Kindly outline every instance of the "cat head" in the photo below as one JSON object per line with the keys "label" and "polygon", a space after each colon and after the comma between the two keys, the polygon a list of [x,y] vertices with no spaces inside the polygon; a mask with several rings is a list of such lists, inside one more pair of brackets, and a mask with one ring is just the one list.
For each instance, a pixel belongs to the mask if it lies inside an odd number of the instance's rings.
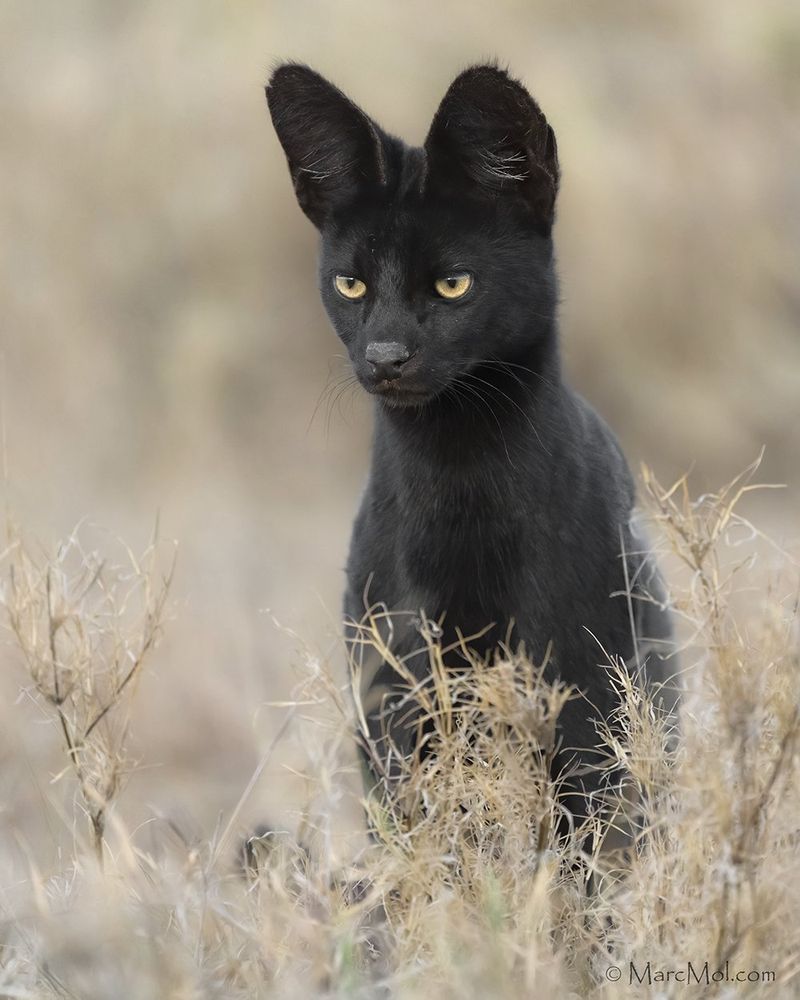
{"label": "cat head", "polygon": [[555,135],[538,106],[522,85],[494,65],[473,66],[455,78],[438,108],[422,149],[410,147],[388,134],[332,84],[304,65],[284,64],[273,73],[266,90],[273,123],[287,159],[298,203],[321,234],[320,279],[322,299],[362,385],[391,405],[423,405],[479,367],[524,360],[530,366],[544,340],[552,336],[556,294],[551,235],[559,177]]}

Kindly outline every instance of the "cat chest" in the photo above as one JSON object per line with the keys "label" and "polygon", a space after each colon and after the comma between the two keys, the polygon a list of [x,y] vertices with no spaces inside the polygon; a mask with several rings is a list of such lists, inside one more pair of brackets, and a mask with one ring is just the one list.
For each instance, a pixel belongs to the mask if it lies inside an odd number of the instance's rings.
{"label": "cat chest", "polygon": [[411,586],[428,595],[438,605],[437,610],[455,614],[496,616],[509,613],[533,559],[530,543],[529,518],[512,503],[505,505],[477,491],[471,495],[461,493],[435,497],[416,497],[414,503],[406,506],[400,519],[397,553],[403,576]]}

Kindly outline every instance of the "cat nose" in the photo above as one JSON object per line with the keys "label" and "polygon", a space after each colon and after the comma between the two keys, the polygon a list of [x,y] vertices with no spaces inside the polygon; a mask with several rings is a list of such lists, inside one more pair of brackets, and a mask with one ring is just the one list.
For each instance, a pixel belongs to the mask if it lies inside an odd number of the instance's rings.
{"label": "cat nose", "polygon": [[398,342],[372,342],[367,345],[365,356],[366,360],[372,367],[373,376],[379,381],[398,379],[402,374],[401,370],[402,366],[410,357],[410,352],[406,346]]}

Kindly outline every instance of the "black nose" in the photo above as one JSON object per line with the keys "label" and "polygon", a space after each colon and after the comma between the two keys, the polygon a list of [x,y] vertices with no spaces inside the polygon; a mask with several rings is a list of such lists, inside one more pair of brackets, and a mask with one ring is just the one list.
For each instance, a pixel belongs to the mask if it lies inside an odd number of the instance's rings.
{"label": "black nose", "polygon": [[372,366],[373,374],[377,380],[394,380],[400,377],[403,363],[409,359],[411,353],[403,344],[396,342],[370,342],[367,347],[365,354],[366,360]]}

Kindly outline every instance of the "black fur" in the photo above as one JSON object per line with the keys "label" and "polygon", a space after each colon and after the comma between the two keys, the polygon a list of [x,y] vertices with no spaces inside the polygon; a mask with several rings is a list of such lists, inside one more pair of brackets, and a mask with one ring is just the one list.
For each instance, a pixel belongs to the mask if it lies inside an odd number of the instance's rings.
{"label": "black fur", "polygon": [[[267,88],[269,106],[301,206],[321,233],[320,283],[323,301],[364,388],[376,396],[374,441],[370,475],[354,527],[347,569],[346,615],[357,622],[368,604],[381,603],[391,611],[419,611],[445,622],[445,640],[493,626],[475,645],[486,656],[509,636],[540,663],[551,646],[550,671],[586,695],[568,704],[561,718],[558,769],[583,767],[570,784],[576,793],[598,789],[595,718],[608,718],[616,706],[603,650],[635,663],[632,606],[647,681],[657,685],[663,678],[663,660],[646,650],[670,638],[668,614],[636,597],[644,590],[659,598],[658,575],[631,520],[635,492],[626,461],[612,432],[590,406],[563,382],[557,335],[557,284],[551,235],[559,173],[554,132],[524,87],[496,66],[473,66],[455,80],[441,103],[423,148],[411,148],[386,133],[333,86],[305,66],[290,64],[276,70]],[[397,688],[398,678],[386,664],[371,665],[369,723],[377,740],[388,730],[403,752],[410,751],[415,732],[386,708],[386,694]],[[392,631],[398,655],[422,645],[412,616],[397,617]],[[433,289],[438,278],[465,273],[473,277],[465,297],[447,301]],[[348,301],[333,287],[336,274],[360,279],[368,288],[362,300]],[[366,360],[370,344],[373,359],[400,347],[395,370]],[[635,599],[627,601],[624,550]],[[409,661],[419,675],[427,668],[422,654]]]}

